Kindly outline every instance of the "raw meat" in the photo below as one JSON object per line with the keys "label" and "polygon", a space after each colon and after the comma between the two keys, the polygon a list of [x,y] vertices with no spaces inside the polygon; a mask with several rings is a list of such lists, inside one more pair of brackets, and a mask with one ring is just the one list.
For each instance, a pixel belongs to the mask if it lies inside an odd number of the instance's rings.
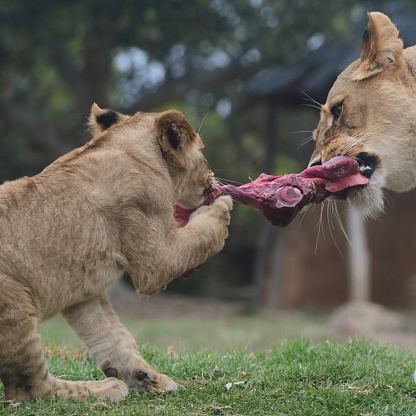
{"label": "raw meat", "polygon": [[[214,186],[206,198],[204,204],[209,205],[219,196],[229,194],[233,200],[258,210],[275,226],[285,226],[291,222],[303,207],[312,203],[320,203],[332,194],[354,186],[366,185],[369,179],[361,174],[358,162],[354,159],[344,156],[337,156],[323,164],[311,167],[297,174],[288,174],[281,176],[262,174],[255,180],[238,187],[232,185]],[[174,216],[179,226],[185,226],[193,210],[188,210],[175,203],[174,208]]]}
{"label": "raw meat", "polygon": [[281,176],[273,176],[262,173],[256,180],[238,187],[231,185],[225,185],[220,188],[222,192],[230,195],[234,201],[244,204],[258,210],[274,225],[285,226],[291,222],[303,207],[312,203],[320,203],[332,194],[354,186],[364,185],[368,183],[368,178],[361,174],[358,162],[354,159],[343,156],[337,156],[321,165],[311,167],[298,174],[288,174]]}
{"label": "raw meat", "polygon": [[[320,203],[332,194],[339,192],[351,187],[366,185],[369,180],[361,173],[357,160],[343,156],[333,158],[324,164],[311,167],[298,174],[288,174],[281,176],[276,176],[261,174],[256,180],[238,187],[231,185],[222,185],[216,184],[206,196],[204,204],[208,205],[221,195],[230,195],[234,201],[244,204],[261,212],[274,226],[285,226],[291,222],[303,207],[312,203]],[[188,210],[178,204],[174,204],[174,217],[179,227],[186,226],[190,216],[194,210]],[[185,271],[181,276],[186,278],[196,269]]]}

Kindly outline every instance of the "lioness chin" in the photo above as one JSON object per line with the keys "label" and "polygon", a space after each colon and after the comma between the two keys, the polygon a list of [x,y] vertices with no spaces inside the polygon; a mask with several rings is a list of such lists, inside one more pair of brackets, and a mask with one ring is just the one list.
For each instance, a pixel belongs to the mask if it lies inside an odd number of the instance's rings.
{"label": "lioness chin", "polygon": [[[5,400],[26,400],[57,395],[84,399],[91,395],[119,401],[130,392],[143,390],[170,391],[176,389],[176,384],[167,376],[157,373],[141,356],[134,339],[119,321],[106,295],[106,289],[127,270],[138,293],[151,294],[160,290],[180,274],[196,268],[223,248],[232,206],[231,197],[222,196],[208,206],[200,206],[213,185],[213,174],[203,156],[201,139],[181,113],[174,111],[159,113],[138,113],[130,117],[93,105],[89,123],[97,136],[84,146],[61,157],[36,176],[4,183],[0,188],[0,376],[5,388]],[[39,322],[61,312],[90,351],[94,359],[108,378],[102,381],[66,381],[55,378],[48,372],[38,331]],[[195,210],[187,225],[180,229],[175,222],[173,208],[174,202]]]}
{"label": "lioness chin", "polygon": [[322,105],[320,121],[313,135],[316,142],[316,148],[311,158],[310,165],[320,164],[335,156],[346,155],[357,159],[363,172],[369,179],[369,185],[346,190],[337,195],[341,198],[346,198],[368,216],[374,216],[383,210],[383,189],[399,192],[407,191],[416,186],[416,46],[403,49],[403,43],[396,28],[386,15],[374,11],[368,15],[368,26],[364,33],[360,58],[348,66],[339,76],[329,93],[326,103]]}

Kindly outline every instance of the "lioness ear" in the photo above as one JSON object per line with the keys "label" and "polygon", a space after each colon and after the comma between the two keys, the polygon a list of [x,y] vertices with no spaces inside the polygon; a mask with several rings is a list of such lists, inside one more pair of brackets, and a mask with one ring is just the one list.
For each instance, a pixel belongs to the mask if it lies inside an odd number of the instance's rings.
{"label": "lioness ear", "polygon": [[368,14],[368,24],[363,36],[359,67],[352,73],[352,79],[358,81],[368,78],[381,72],[401,59],[403,50],[403,42],[399,37],[399,32],[395,26],[386,15],[379,12],[373,12]]}
{"label": "lioness ear", "polygon": [[156,121],[156,128],[161,148],[165,153],[169,153],[173,151],[177,151],[185,148],[187,144],[193,141],[196,137],[196,133],[190,124],[186,119],[181,112],[175,110],[171,110],[162,114]]}
{"label": "lioness ear", "polygon": [[90,115],[89,120],[89,126],[94,134],[98,134],[123,120],[129,117],[115,111],[111,109],[101,109],[95,102],[92,106]]}

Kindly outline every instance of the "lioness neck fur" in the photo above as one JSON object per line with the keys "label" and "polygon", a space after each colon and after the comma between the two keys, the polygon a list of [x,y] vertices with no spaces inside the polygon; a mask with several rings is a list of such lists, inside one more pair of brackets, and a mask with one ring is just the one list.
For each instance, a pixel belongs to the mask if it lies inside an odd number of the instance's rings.
{"label": "lioness neck fur", "polygon": [[[61,157],[39,174],[3,184],[0,189],[0,377],[4,384],[6,400],[25,400],[54,395],[84,399],[90,394],[119,401],[131,391],[151,390],[166,391],[175,390],[176,384],[168,377],[158,373],[143,360],[133,338],[119,321],[106,295],[106,289],[126,271],[130,274],[138,293],[151,294],[160,290],[176,277],[187,270],[195,268],[222,249],[226,237],[232,203],[230,197],[220,197],[212,205],[199,207],[204,199],[204,194],[213,185],[213,175],[202,153],[202,141],[181,113],[174,111],[159,113],[138,113],[130,117],[93,105],[89,123],[97,136],[84,146]],[[55,379],[48,371],[37,329],[39,322],[61,312],[79,336],[108,378],[102,381],[72,382]],[[197,208],[184,228],[178,228],[173,217],[173,203],[179,203],[188,208]]]}
{"label": "lioness neck fur", "polygon": [[416,186],[416,46],[404,49],[397,29],[387,16],[378,12],[368,14],[368,25],[363,37],[360,58],[347,67],[339,76],[329,93],[326,103],[322,105],[320,121],[314,133],[316,148],[311,158],[310,164],[320,164],[337,155],[347,155],[356,158],[360,164],[362,171],[370,180],[368,185],[347,190],[338,196],[348,199],[367,215],[372,216],[383,210],[383,189],[400,192],[407,191]]}

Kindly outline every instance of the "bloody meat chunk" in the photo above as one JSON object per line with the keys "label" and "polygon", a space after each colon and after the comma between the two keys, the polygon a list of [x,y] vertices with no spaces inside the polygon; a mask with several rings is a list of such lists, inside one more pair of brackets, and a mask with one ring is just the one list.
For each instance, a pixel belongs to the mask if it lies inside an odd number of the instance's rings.
{"label": "bloody meat chunk", "polygon": [[[273,176],[262,173],[256,180],[238,187],[231,185],[215,185],[205,199],[204,204],[209,205],[219,196],[228,194],[237,202],[241,203],[260,211],[273,225],[284,226],[290,223],[304,206],[313,203],[320,203],[332,194],[339,192],[351,187],[367,184],[369,180],[361,174],[359,166],[356,160],[348,157],[340,156],[332,159],[322,165],[313,166],[298,174],[288,174],[281,176]],[[174,217],[179,227],[185,226],[194,210],[186,209],[174,203]],[[187,271],[180,276],[187,278],[195,269]]]}
{"label": "bloody meat chunk", "polygon": [[313,166],[298,174],[288,174],[281,176],[273,176],[262,173],[256,180],[238,187],[231,185],[221,186],[221,191],[231,196],[233,200],[258,210],[274,225],[285,226],[290,223],[304,206],[313,203],[320,203],[332,194],[354,186],[368,184],[368,178],[361,174],[358,162],[354,159],[343,156],[333,158],[322,165]]}
{"label": "bloody meat chunk", "polygon": [[[368,178],[361,174],[358,162],[354,159],[344,156],[339,156],[333,158],[322,165],[313,166],[297,174],[288,174],[281,176],[276,176],[261,174],[256,180],[238,187],[231,185],[215,186],[207,197],[204,203],[208,205],[220,195],[230,195],[233,200],[258,210],[274,225],[285,226],[291,222],[303,207],[312,203],[320,203],[332,194],[354,186],[368,184]],[[174,208],[174,215],[179,227],[185,226],[193,210],[188,210],[175,203]]]}

